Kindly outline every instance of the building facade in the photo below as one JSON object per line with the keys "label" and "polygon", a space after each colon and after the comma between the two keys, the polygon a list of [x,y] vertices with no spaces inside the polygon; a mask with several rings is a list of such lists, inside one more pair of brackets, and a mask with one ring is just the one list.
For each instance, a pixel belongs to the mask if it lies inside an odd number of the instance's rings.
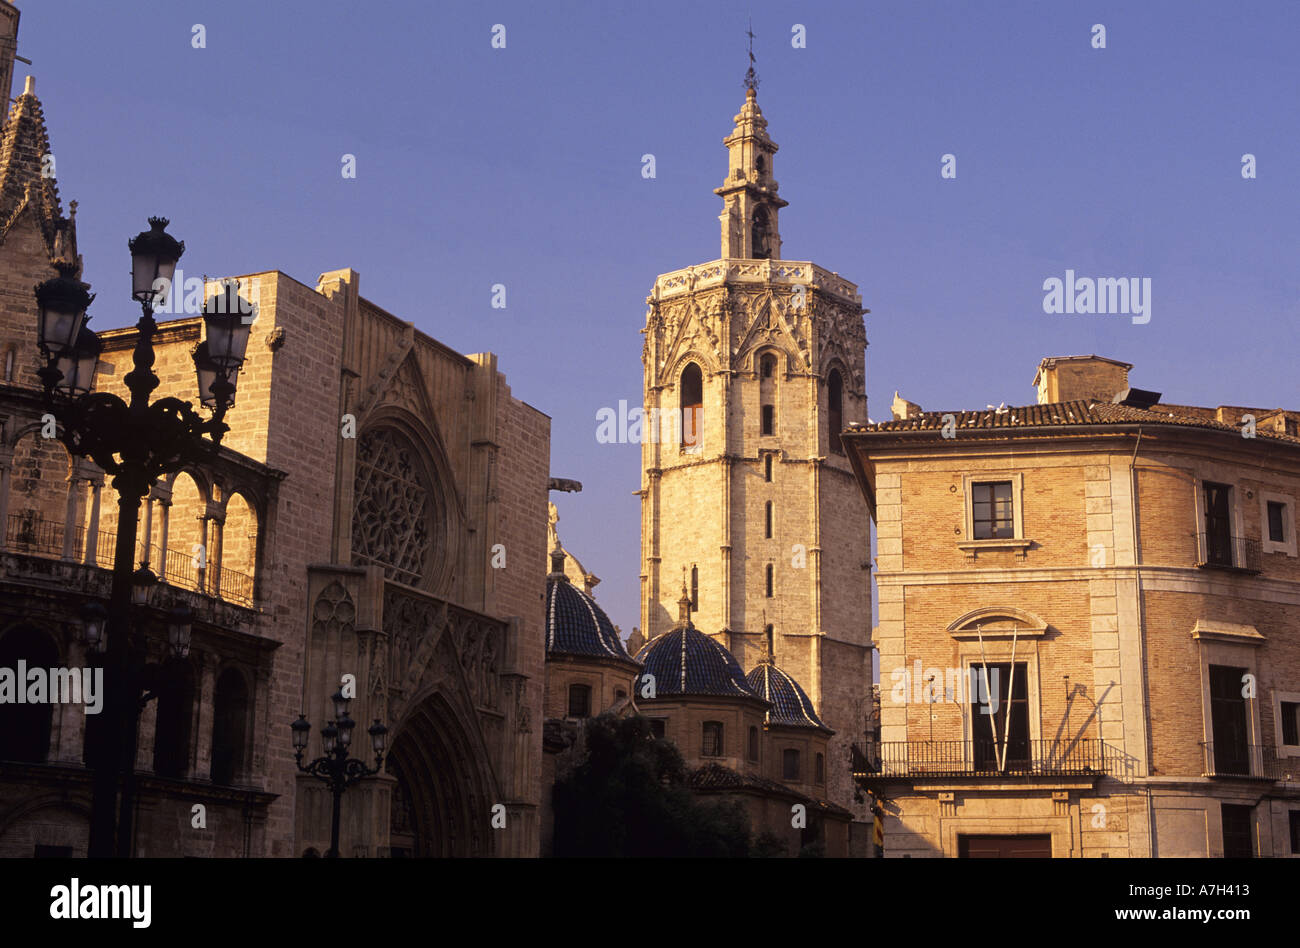
{"label": "building facade", "polygon": [[1037,405],[966,412],[931,412],[904,407],[894,420],[863,426],[843,436],[877,525],[881,707],[880,741],[857,765],[859,783],[873,792],[885,813],[884,848],[888,856],[1035,855],[1098,857],[1300,855],[1300,573],[1296,544],[1300,459],[1297,411],[1230,406],[1210,408],[1161,404],[1157,393],[1130,388],[1127,363],[1085,356],[1042,360],[1035,378]]}
{"label": "building facade", "polygon": [[[462,356],[361,296],[359,274],[346,268],[326,273],[312,286],[273,270],[237,277],[238,292],[252,304],[252,336],[223,446],[211,459],[159,480],[140,511],[138,558],[160,576],[159,603],[186,602],[196,614],[191,653],[142,713],[135,776],[138,802],[133,849],[140,856],[298,856],[324,853],[330,840],[331,800],[325,785],[297,770],[289,725],[301,712],[314,725],[307,759],[320,754],[319,730],[333,717],[330,695],[343,685],[356,688],[351,713],[363,729],[376,719],[390,727],[384,772],[347,791],[341,830],[342,855],[537,855],[539,847],[545,569],[550,419],[514,397],[492,354]],[[117,514],[116,493],[95,464],[70,456],[43,420],[32,286],[55,275],[54,260],[76,262],[75,202],[64,215],[55,179],[42,171],[51,148],[31,79],[4,122],[0,161],[0,666],[81,667],[93,663],[78,635],[80,605],[107,597]],[[0,854],[85,854],[91,782],[84,758],[95,720],[79,706],[2,704],[0,717]],[[197,400],[191,352],[204,334],[199,309],[226,281],[178,285],[158,318],[155,396]],[[136,330],[105,331],[96,389],[122,393]],[[161,606],[136,616],[154,661],[167,646]],[[0,76],[12,69],[13,44],[0,37]],[[122,287],[102,287],[91,315],[105,308]],[[192,819],[196,802],[207,808],[204,826]]]}
{"label": "building facade", "polygon": [[756,664],[771,633],[776,661],[806,685],[818,713],[835,732],[829,750],[830,798],[841,806],[853,805],[848,744],[863,729],[862,704],[870,686],[869,638],[868,519],[837,434],[849,423],[866,421],[865,333],[860,293],[852,283],[809,262],[784,260],[777,214],[788,203],[780,197],[773,169],[776,151],[751,85],[728,138],[728,176],[716,193],[723,198],[720,259],[658,276],[648,300],[643,356],[646,436],[643,440],[641,633],[648,643],[674,627],[676,598],[685,576],[690,590],[693,625],[722,644],[746,668]]}

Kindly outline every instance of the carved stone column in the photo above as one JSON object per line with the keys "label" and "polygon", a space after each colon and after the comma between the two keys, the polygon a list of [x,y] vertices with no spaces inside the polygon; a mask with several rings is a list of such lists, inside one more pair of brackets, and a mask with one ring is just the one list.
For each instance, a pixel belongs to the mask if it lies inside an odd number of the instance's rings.
{"label": "carved stone column", "polygon": [[74,562],[76,557],[75,551],[77,520],[77,492],[82,478],[77,471],[74,461],[71,465],[67,478],[65,513],[61,559],[65,562]]}
{"label": "carved stone column", "polygon": [[205,650],[202,654],[202,665],[195,696],[195,731],[192,742],[193,754],[189,771],[186,776],[192,778],[206,778],[210,776],[211,764],[216,669],[221,657]]}
{"label": "carved stone column", "polygon": [[98,565],[99,521],[100,517],[102,489],[104,485],[104,476],[99,476],[87,479],[91,494],[89,520],[87,528],[83,553],[83,563],[92,566]]}

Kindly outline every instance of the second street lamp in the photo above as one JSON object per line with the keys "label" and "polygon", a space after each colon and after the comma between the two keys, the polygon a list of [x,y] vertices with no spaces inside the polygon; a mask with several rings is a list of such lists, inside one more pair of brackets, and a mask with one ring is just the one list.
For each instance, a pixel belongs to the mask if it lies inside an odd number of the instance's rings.
{"label": "second street lamp", "polygon": [[325,782],[330,788],[333,799],[330,848],[326,855],[331,858],[339,858],[339,845],[342,795],[347,788],[364,778],[377,774],[382,768],[386,745],[388,728],[377,719],[368,730],[375,756],[375,766],[371,769],[363,761],[347,757],[356,723],[349,714],[350,699],[344,697],[340,689],[331,697],[336,718],[321,729],[323,755],[304,766],[303,758],[308,745],[311,726],[302,713],[291,725],[295,758],[299,770]]}

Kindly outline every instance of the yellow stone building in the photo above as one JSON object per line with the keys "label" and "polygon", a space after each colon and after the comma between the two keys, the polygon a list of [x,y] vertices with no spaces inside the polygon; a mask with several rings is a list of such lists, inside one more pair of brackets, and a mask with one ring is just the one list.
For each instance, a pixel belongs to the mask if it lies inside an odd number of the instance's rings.
{"label": "yellow stone building", "polygon": [[1034,380],[1038,404],[970,412],[927,412],[898,399],[895,420],[862,426],[844,436],[877,526],[881,711],[880,742],[861,756],[857,776],[884,809],[884,848],[888,856],[1300,856],[1300,568],[1296,540],[1300,491],[1300,413],[1274,408],[1173,406],[1128,385],[1129,364],[1091,356],[1043,359]]}

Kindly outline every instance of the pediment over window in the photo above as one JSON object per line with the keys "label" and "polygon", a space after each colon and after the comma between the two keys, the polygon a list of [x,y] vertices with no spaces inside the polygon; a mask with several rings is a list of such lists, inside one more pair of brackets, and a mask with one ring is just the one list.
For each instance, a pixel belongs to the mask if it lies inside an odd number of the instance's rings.
{"label": "pediment over window", "polygon": [[1199,640],[1209,640],[1257,646],[1264,644],[1265,638],[1254,626],[1201,619],[1197,619],[1191,634],[1193,638]]}
{"label": "pediment over window", "polygon": [[947,632],[957,639],[990,639],[1015,637],[1020,639],[1044,636],[1048,630],[1047,622],[1032,613],[1015,607],[985,607],[968,613],[948,625]]}

